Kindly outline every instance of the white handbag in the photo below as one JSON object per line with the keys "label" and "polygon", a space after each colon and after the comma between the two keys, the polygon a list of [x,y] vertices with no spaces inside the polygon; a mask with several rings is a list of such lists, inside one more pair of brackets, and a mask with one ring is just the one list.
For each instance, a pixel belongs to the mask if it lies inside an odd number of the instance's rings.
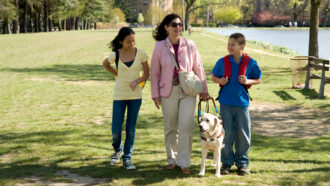
{"label": "white handbag", "polygon": [[170,47],[168,42],[166,41],[165,41],[169,50],[170,55],[173,63],[175,67],[178,71],[179,77],[179,83],[185,94],[189,96],[195,96],[202,92],[203,88],[203,84],[202,83],[198,77],[193,71],[189,72],[183,72],[179,71],[179,69],[173,55],[170,51]]}

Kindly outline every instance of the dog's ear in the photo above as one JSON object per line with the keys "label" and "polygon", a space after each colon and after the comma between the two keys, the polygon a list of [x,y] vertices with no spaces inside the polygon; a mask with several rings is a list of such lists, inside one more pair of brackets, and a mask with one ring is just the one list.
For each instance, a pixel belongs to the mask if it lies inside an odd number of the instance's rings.
{"label": "dog's ear", "polygon": [[214,132],[217,126],[219,121],[218,122],[218,118],[214,117],[214,126],[213,130]]}

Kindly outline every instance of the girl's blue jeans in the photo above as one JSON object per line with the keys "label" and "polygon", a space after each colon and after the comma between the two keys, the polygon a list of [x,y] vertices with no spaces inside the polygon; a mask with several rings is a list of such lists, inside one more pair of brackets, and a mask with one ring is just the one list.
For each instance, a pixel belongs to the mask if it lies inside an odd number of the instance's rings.
{"label": "girl's blue jeans", "polygon": [[[225,132],[225,136],[224,141],[225,146],[222,150],[221,157],[222,164],[226,166],[231,166],[235,163],[237,167],[248,167],[249,163],[248,153],[250,148],[251,134],[251,125],[248,107],[236,106],[232,106],[228,105],[220,104],[220,112]],[[235,142],[235,151],[234,153],[233,146]]]}
{"label": "girl's blue jeans", "polygon": [[112,145],[116,153],[122,150],[121,140],[122,134],[122,125],[124,121],[124,117],[126,109],[127,108],[126,131],[126,137],[124,145],[124,154],[122,157],[123,161],[130,160],[131,158],[133,148],[135,139],[135,136],[136,124],[140,107],[142,103],[142,99],[137,99],[133,100],[114,100],[113,102],[112,125],[112,131],[113,141]]}

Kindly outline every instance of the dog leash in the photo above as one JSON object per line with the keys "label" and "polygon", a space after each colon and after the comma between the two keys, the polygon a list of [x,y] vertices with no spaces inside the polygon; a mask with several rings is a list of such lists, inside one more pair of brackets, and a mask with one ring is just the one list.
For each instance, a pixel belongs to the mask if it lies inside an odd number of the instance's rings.
{"label": "dog leash", "polygon": [[[214,107],[215,113],[216,111],[216,115],[220,120],[220,117],[217,106],[216,105],[213,97],[209,97],[205,102],[206,102],[206,113],[209,113],[209,100],[213,100],[212,101]],[[201,121],[201,117],[202,113],[201,104],[203,101],[203,100],[201,97],[199,100],[198,107],[197,122],[199,123]]]}

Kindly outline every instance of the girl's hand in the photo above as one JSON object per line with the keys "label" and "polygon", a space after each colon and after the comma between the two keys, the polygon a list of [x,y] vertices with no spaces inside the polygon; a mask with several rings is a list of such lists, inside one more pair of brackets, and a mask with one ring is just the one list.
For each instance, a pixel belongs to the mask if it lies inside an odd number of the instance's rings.
{"label": "girl's hand", "polygon": [[133,81],[130,85],[131,88],[134,92],[136,88],[139,83],[137,81]]}

